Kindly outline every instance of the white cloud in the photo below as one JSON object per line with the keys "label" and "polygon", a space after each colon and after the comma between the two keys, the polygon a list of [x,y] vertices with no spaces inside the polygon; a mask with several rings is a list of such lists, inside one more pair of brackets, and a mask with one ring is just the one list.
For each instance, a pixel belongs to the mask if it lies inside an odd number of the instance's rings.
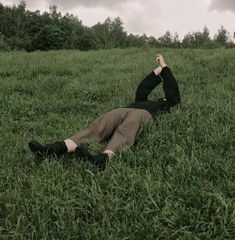
{"label": "white cloud", "polygon": [[114,5],[109,9],[102,7],[78,7],[73,10],[84,23],[90,26],[95,24],[99,21],[103,22],[108,16],[112,18],[119,17],[123,20],[125,30],[129,32],[129,33],[140,34],[146,33],[147,35],[158,36],[160,32],[160,24],[159,19],[161,12],[159,0],[148,0],[147,4],[143,4],[143,0],[127,0],[123,1],[119,1],[118,5]]}
{"label": "white cloud", "polygon": [[160,22],[159,22],[161,14],[161,10],[159,2],[161,2],[158,0],[148,0],[148,4],[143,4],[143,2],[141,1],[132,1],[124,4],[120,6],[120,8],[118,12],[120,16],[123,20],[125,27],[128,31],[137,34],[141,34],[145,33],[148,35],[158,35],[160,31]]}
{"label": "white cloud", "polygon": [[90,8],[99,7],[110,8],[112,9],[122,4],[129,2],[131,2],[131,0],[92,0],[53,0],[47,0],[48,4],[53,5],[55,5],[64,9],[70,9],[80,7],[86,7]]}

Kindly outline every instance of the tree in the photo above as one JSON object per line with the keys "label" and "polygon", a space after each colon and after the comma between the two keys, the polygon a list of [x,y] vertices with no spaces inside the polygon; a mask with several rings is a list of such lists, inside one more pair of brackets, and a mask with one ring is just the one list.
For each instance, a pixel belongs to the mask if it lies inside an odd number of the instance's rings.
{"label": "tree", "polygon": [[193,33],[192,35],[189,31],[184,37],[182,41],[182,47],[185,48],[191,48],[195,47],[194,44],[194,38]]}
{"label": "tree", "polygon": [[194,43],[195,47],[200,48],[202,48],[206,46],[210,43],[209,32],[208,28],[205,26],[204,25],[203,32],[195,32],[194,35]]}
{"label": "tree", "polygon": [[36,51],[36,49],[43,50],[53,50],[62,49],[63,43],[63,33],[61,30],[61,29],[54,25],[47,25],[41,29],[39,33],[35,35],[33,43],[33,47]]}
{"label": "tree", "polygon": [[0,33],[0,51],[6,51],[10,50],[5,41],[5,39],[4,35]]}
{"label": "tree", "polygon": [[118,17],[114,19],[112,23],[113,32],[111,38],[112,43],[114,47],[120,47],[124,46],[125,41],[127,37],[127,33],[124,30],[123,24],[122,20]]}
{"label": "tree", "polygon": [[81,39],[84,32],[84,26],[83,26],[81,21],[76,17],[75,18],[72,14],[66,13],[65,16],[62,17],[59,25],[64,35],[64,39],[63,48],[68,49],[79,49],[80,44],[79,42]]}
{"label": "tree", "polygon": [[210,37],[209,28],[208,30],[207,26],[204,26],[202,36],[202,43],[203,41],[202,46],[204,48],[209,48],[214,47],[213,44],[213,43]]}
{"label": "tree", "polygon": [[214,37],[214,42],[219,45],[221,46],[225,46],[226,43],[229,37],[229,34],[227,30],[222,26],[221,26],[217,33]]}
{"label": "tree", "polygon": [[83,33],[82,33],[80,38],[79,39],[79,47],[77,47],[81,50],[97,49],[98,48],[97,43],[97,42],[94,30],[90,28],[86,27],[83,29]]}
{"label": "tree", "polygon": [[26,33],[25,22],[26,17],[25,2],[23,1],[22,0],[18,6],[13,5],[13,7],[4,7],[2,4],[0,7],[0,32],[5,36],[5,40],[10,47],[12,48],[19,49],[24,48],[25,41],[23,39]]}
{"label": "tree", "polygon": [[213,47],[213,44],[209,36],[209,31],[207,27],[205,26],[204,25],[203,32],[199,32],[199,31],[191,33],[187,33],[182,41],[182,47],[189,48],[209,48]]}
{"label": "tree", "polygon": [[97,36],[100,47],[106,49],[111,48],[111,37],[113,29],[112,22],[110,18],[108,17],[109,18],[105,19],[104,23],[99,23],[93,26],[93,28]]}
{"label": "tree", "polygon": [[49,14],[51,22],[53,25],[59,25],[60,20],[62,17],[61,12],[58,12],[57,9],[58,9],[57,6],[53,5],[49,7],[50,12]]}
{"label": "tree", "polygon": [[147,45],[150,47],[159,47],[160,45],[158,41],[152,36],[148,37],[146,41],[147,41]]}
{"label": "tree", "polygon": [[99,47],[107,49],[111,48],[116,47],[124,46],[126,41],[127,35],[127,34],[128,33],[124,32],[123,23],[121,19],[119,17],[114,19],[113,22],[109,17],[103,22],[105,23],[99,23],[93,26],[93,28],[96,34],[98,41]]}
{"label": "tree", "polygon": [[170,32],[168,30],[163,36],[158,39],[158,41],[162,46],[167,47],[172,47],[173,39],[173,38]]}
{"label": "tree", "polygon": [[172,46],[175,48],[180,48],[181,44],[179,38],[179,36],[177,32],[176,31],[172,41]]}

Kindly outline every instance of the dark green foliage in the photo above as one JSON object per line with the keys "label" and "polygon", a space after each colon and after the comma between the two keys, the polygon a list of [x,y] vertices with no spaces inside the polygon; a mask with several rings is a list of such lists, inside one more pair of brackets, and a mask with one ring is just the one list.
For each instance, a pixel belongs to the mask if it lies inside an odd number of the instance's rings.
{"label": "dark green foliage", "polygon": [[79,49],[82,50],[97,49],[98,47],[97,41],[98,41],[95,34],[94,30],[90,28],[84,28],[82,33],[79,39]]}
{"label": "dark green foliage", "polygon": [[164,46],[166,47],[170,47],[171,46],[173,41],[173,37],[172,37],[170,32],[168,30],[163,36],[158,39],[159,43]]}
{"label": "dark green foliage", "polygon": [[34,50],[55,50],[62,49],[63,43],[63,34],[62,30],[55,25],[46,25],[41,29],[39,33],[35,35],[32,45]]}
{"label": "dark green foliage", "polygon": [[99,23],[93,26],[92,28],[96,34],[99,48],[109,49],[110,48],[123,47],[127,37],[127,33],[125,32],[124,31],[123,24],[120,18],[115,18],[113,21],[109,18],[107,18],[104,22],[103,24]]}
{"label": "dark green foliage", "polygon": [[[0,106],[0,225],[0,239],[101,239],[192,240],[233,240],[235,233],[235,193],[234,136],[232,103],[234,102],[234,80],[235,70],[234,65],[235,53],[234,49],[201,50],[183,49],[141,49],[137,49],[80,52],[76,51],[37,52],[31,53],[4,53],[0,55],[0,79],[1,83]],[[183,104],[171,113],[161,116],[153,123],[146,126],[137,143],[131,150],[117,153],[104,172],[100,173],[87,163],[77,161],[73,155],[55,159],[47,159],[41,163],[28,149],[27,142],[33,137],[45,143],[63,139],[86,127],[99,115],[116,107],[125,106],[133,100],[136,87],[143,77],[155,67],[155,56],[157,51],[162,53],[179,82]],[[161,85],[151,95],[151,100],[163,96]],[[97,152],[102,146],[92,142],[88,145],[92,151]]]}
{"label": "dark green foliage", "polygon": [[5,39],[4,34],[3,36],[0,32],[0,51],[6,51],[10,50],[5,41]]}
{"label": "dark green foliage", "polygon": [[224,46],[226,43],[229,36],[228,32],[222,25],[221,28],[217,31],[219,32],[215,35],[214,39],[215,43],[216,43],[221,46]]}
{"label": "dark green foliage", "polygon": [[217,44],[213,43],[209,36],[209,31],[207,27],[205,26],[203,30],[203,32],[198,32],[190,33],[186,34],[182,42],[182,47],[187,48],[210,48],[217,47]]}

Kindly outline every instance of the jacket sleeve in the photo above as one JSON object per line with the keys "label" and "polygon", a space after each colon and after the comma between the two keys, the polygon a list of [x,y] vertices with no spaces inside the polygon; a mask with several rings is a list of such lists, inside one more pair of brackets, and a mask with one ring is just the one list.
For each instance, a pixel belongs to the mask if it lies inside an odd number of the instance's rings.
{"label": "jacket sleeve", "polygon": [[165,95],[165,97],[167,101],[170,105],[170,106],[174,106],[180,103],[180,97],[179,88],[177,82],[172,73],[169,67],[167,67],[167,66],[163,68],[161,73],[160,74],[163,80],[163,88]]}
{"label": "jacket sleeve", "polygon": [[152,72],[145,77],[141,82],[138,87],[136,91],[135,100],[136,102],[141,101],[146,101],[148,100],[148,96],[156,86],[160,84],[162,81],[160,77],[158,76],[152,71]]}

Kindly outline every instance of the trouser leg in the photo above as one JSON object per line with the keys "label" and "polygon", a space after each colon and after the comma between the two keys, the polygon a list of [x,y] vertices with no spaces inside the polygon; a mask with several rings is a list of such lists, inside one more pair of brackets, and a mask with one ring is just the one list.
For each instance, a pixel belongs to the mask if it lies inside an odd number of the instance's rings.
{"label": "trouser leg", "polygon": [[165,97],[168,102],[173,106],[179,103],[180,101],[180,95],[179,91],[178,84],[171,70],[171,69],[166,66],[166,67],[163,68],[161,74],[160,74],[163,79],[163,88],[165,93]]}
{"label": "trouser leg", "polygon": [[95,140],[96,142],[100,142],[106,139],[111,136],[113,132],[121,123],[125,117],[129,109],[127,108],[119,108],[106,113],[94,121],[90,126],[90,127],[68,138],[78,145],[86,142],[89,140]]}
{"label": "trouser leg", "polygon": [[119,149],[124,148],[124,149],[129,148],[134,144],[136,139],[142,131],[144,123],[145,123],[153,119],[150,113],[145,110],[135,109],[130,109],[126,115],[125,118],[122,123],[118,126],[114,132],[112,137],[106,146],[104,151],[108,150],[112,150],[113,152]]}

